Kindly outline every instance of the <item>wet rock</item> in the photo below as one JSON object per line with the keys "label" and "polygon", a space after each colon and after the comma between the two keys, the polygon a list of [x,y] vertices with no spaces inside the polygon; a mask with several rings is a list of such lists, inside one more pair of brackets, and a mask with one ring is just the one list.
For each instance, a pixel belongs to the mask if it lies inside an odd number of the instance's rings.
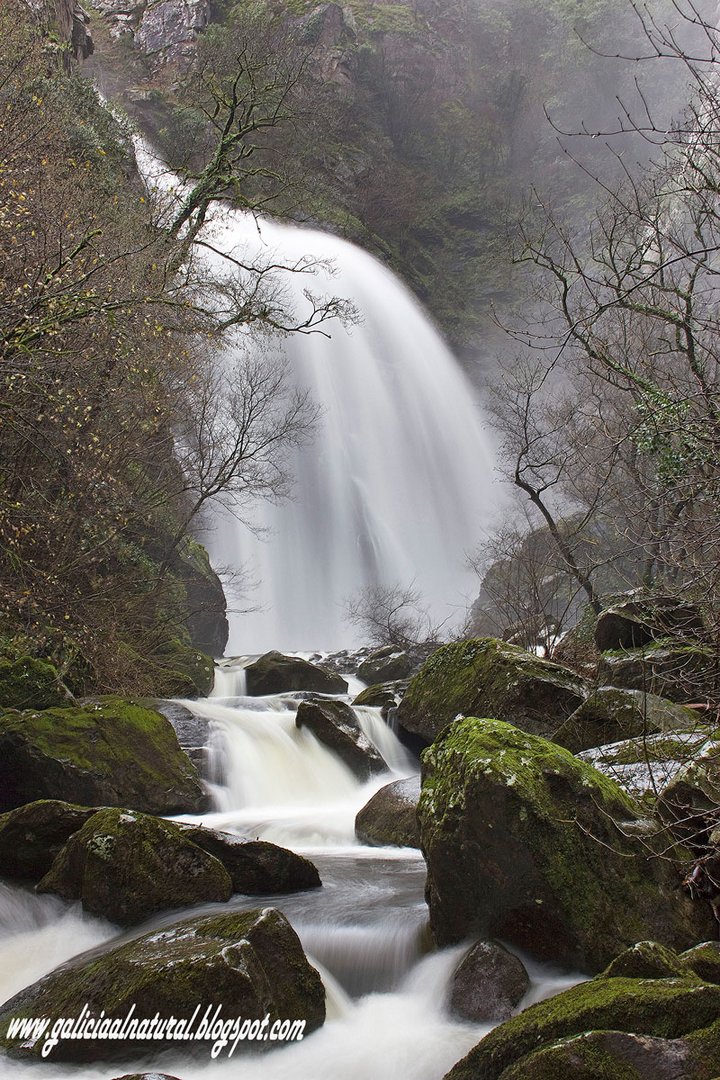
{"label": "wet rock", "polygon": [[503,1072],[503,1080],[556,1080],[560,1077],[567,1077],[573,1080],[599,1080],[606,1077],[616,1080],[708,1080],[710,1073],[703,1071],[696,1071],[693,1066],[691,1049],[685,1040],[679,1039],[672,1040],[616,1031],[581,1033],[558,1042],[526,1057]]}
{"label": "wet rock", "polygon": [[500,1022],[509,1018],[528,990],[530,981],[527,971],[521,961],[502,946],[494,942],[484,941],[473,946],[463,959],[453,975],[451,982],[449,1006],[452,1013],[459,1018],[476,1023]]}
{"label": "wet rock", "polygon": [[652,735],[613,743],[580,752],[578,756],[618,782],[628,792],[638,797],[648,794],[653,798],[679,773],[684,769],[688,761],[717,745],[716,731],[698,725],[691,731]]}
{"label": "wet rock", "polygon": [[307,889],[320,887],[322,883],[317,869],[311,861],[287,849],[269,842],[257,840],[249,840],[230,834],[198,826],[178,824],[186,838],[222,863],[231,878],[234,891],[248,895],[264,895],[283,894]]}
{"label": "wet rock", "polygon": [[[620,1032],[653,1039],[675,1040],[706,1027],[715,1021],[720,1003],[720,988],[694,978],[653,980],[599,977],[530,1007],[496,1028],[447,1074],[446,1080],[505,1080],[550,1080],[564,1075],[586,1077],[624,1077],[622,1071],[582,1072],[585,1065],[582,1056],[578,1062],[579,1072],[572,1071],[572,1054],[556,1052],[558,1040],[571,1040],[590,1032]],[[698,1080],[701,1074],[682,1073],[673,1080],[686,1080],[694,1074]],[[689,1049],[686,1058],[689,1063],[694,1053]],[[547,1053],[548,1068],[540,1057]],[[656,1061],[662,1060],[662,1055],[656,1053]],[[704,1074],[704,1080],[709,1080],[710,1074]],[[629,1045],[624,1039],[619,1045]]]}
{"label": "wet rock", "polygon": [[696,607],[672,596],[648,596],[636,595],[616,604],[600,613],[595,626],[595,642],[600,651],[637,648],[668,636],[678,636],[682,638],[702,638],[705,634],[705,627],[701,616]]}
{"label": "wet rock", "polygon": [[[68,968],[56,970],[0,1007],[0,1042],[11,1056],[51,1062],[65,1061],[93,1063],[121,1058],[125,1060],[169,1049],[206,1060],[213,1040],[176,1042],[138,1037],[118,1043],[108,1039],[60,1041],[48,1058],[41,1059],[42,1043],[9,1043],[6,1036],[8,1020],[14,1016],[79,1017],[85,1005],[95,1017],[103,1010],[110,1021],[125,1018],[133,1005],[136,1018],[150,1020],[157,1012],[161,1018],[190,1021],[199,1003],[196,1025],[202,1019],[206,1005],[213,1011],[221,1002],[223,1019],[276,1020],[305,1020],[305,1036],[322,1025],[325,1017],[325,991],[319,975],[309,964],[293,929],[280,911],[265,907],[263,911],[237,912],[192,918],[152,932]],[[258,1045],[250,1040],[238,1042],[236,1053],[250,1051]],[[270,1050],[284,1043],[268,1041],[262,1047]]]}
{"label": "wet rock", "polygon": [[94,814],[79,831],[70,837],[37,887],[38,892],[56,894],[67,900],[81,900],[84,910],[121,925],[136,925],[159,911],[207,902],[223,902],[229,899],[233,890],[230,876],[221,863],[195,844],[176,826],[169,822],[146,815],[117,809],[105,809]]}
{"label": "wet rock", "polygon": [[684,978],[692,973],[676,952],[656,942],[650,941],[643,941],[637,943],[617,956],[603,972],[604,977],[618,977],[648,979],[677,978]]}
{"label": "wet rock", "polygon": [[61,849],[70,837],[76,832],[97,812],[95,808],[82,807],[56,800],[41,800],[19,807],[0,816],[0,876],[38,881],[46,874]]}
{"label": "wet rock", "polygon": [[[710,913],[684,896],[678,886],[689,852],[668,850],[664,834],[656,841],[666,848],[664,859],[653,858],[655,843],[640,808],[619,786],[559,746],[498,721],[467,718],[452,723],[423,755],[423,785],[418,811],[422,846],[428,866],[427,896],[433,933],[439,944],[457,942],[470,935],[503,939],[540,958],[596,972],[632,943],[652,937],[674,948],[686,948],[699,939],[713,936]],[[675,855],[679,873],[668,860]]]}
{"label": "wet rock", "polygon": [[208,803],[196,771],[183,751],[169,722],[158,713],[138,704],[107,696],[80,707],[0,714],[0,812],[42,799],[54,799],[87,806],[121,806],[150,813],[169,814],[202,812]]}
{"label": "wet rock", "polygon": [[639,690],[624,690],[613,687],[600,687],[592,692],[588,698],[568,718],[553,735],[553,741],[575,753],[626,739],[650,735],[663,731],[690,731],[697,722],[697,718],[693,711],[652,694],[646,694]]}
{"label": "wet rock", "polygon": [[372,652],[358,668],[358,677],[368,684],[375,684],[404,679],[409,676],[412,670],[412,661],[406,652],[393,646],[386,646]]}
{"label": "wet rock", "polygon": [[360,692],[352,702],[353,706],[359,706],[380,707],[384,715],[392,708],[398,705],[408,685],[408,680],[400,680],[372,685]]}
{"label": "wet rock", "polygon": [[568,669],[534,656],[522,649],[492,638],[480,638],[451,644],[438,649],[411,680],[398,710],[398,720],[405,730],[422,737],[428,743],[433,741],[446,725],[460,715],[489,716],[512,724],[531,733],[551,736],[587,696],[588,689],[584,681]]}
{"label": "wet rock", "polygon": [[720,941],[708,941],[699,944],[693,948],[682,953],[680,958],[687,969],[705,981],[720,985]]}
{"label": "wet rock", "polygon": [[658,641],[639,648],[603,653],[598,671],[598,678],[602,683],[622,688],[642,690],[681,703],[692,703],[701,702],[715,695],[720,685],[715,653],[712,648],[696,643],[684,643],[672,640]]}
{"label": "wet rock", "polygon": [[387,767],[382,757],[360,728],[357,718],[351,707],[342,701],[313,700],[300,702],[296,717],[296,727],[309,729],[316,738],[331,750],[359,777],[364,779],[374,774],[386,771]]}
{"label": "wet rock", "polygon": [[420,776],[395,781],[381,788],[358,813],[355,820],[355,832],[360,843],[381,846],[420,847],[420,836],[417,818],[417,806],[420,795]]}
{"label": "wet rock", "polygon": [[720,819],[720,742],[712,740],[703,751],[684,765],[661,791],[656,806],[656,811],[661,819],[678,839],[691,845],[699,851],[704,851],[709,841],[710,835]]}
{"label": "wet rock", "polygon": [[302,690],[325,694],[345,694],[348,690],[348,684],[342,677],[321,667],[299,658],[286,656],[278,652],[268,652],[246,668],[247,684],[247,693],[251,696],[262,696],[296,690]]}

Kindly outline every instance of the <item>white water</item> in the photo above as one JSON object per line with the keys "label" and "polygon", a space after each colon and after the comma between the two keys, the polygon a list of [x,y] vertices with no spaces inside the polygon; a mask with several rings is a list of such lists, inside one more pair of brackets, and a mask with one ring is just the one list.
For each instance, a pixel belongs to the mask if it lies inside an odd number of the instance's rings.
{"label": "white water", "polygon": [[213,244],[246,260],[259,257],[289,265],[307,257],[334,262],[333,276],[320,266],[314,276],[287,273],[278,277],[299,314],[308,311],[303,291],[351,300],[363,322],[347,329],[335,322],[322,328],[331,335],[291,335],[281,346],[293,383],[309,390],[324,412],[315,441],[294,451],[289,465],[295,480],[292,502],[261,507],[252,518],[266,536],[260,540],[231,517],[222,515],[207,543],[217,565],[244,566],[261,585],[253,600],[261,610],[231,619],[229,651],[347,647],[357,642],[344,617],[344,603],[366,585],[415,585],[438,621],[462,615],[475,586],[466,565],[466,553],[475,546],[493,506],[492,453],[472,386],[413,296],[388,269],[363,251],[334,236],[269,221],[257,224],[238,212],[214,225]]}

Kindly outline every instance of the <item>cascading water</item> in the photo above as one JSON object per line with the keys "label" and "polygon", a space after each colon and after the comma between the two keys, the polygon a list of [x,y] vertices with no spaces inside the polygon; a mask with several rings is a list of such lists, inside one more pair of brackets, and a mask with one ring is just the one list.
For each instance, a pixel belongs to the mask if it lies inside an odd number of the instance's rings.
{"label": "cascading water", "polygon": [[[362,321],[357,325],[325,324],[325,334],[292,335],[281,344],[290,378],[298,388],[308,389],[323,411],[314,441],[294,448],[289,465],[295,483],[291,501],[261,506],[252,515],[257,534],[222,512],[207,542],[216,565],[243,568],[260,587],[252,599],[258,610],[232,618],[228,652],[336,648],[358,645],[344,615],[345,602],[369,585],[416,587],[437,623],[463,614],[474,585],[465,563],[498,499],[492,488],[492,452],[471,385],[415,299],[389,270],[363,251],[334,236],[268,221],[257,224],[245,214],[229,213],[213,225],[213,247],[245,262],[263,260],[290,266],[309,259],[317,263],[314,275],[277,272],[292,309],[302,313],[308,309],[304,291],[351,300]],[[321,265],[332,259],[334,273]],[[211,259],[222,273],[222,258]]]}

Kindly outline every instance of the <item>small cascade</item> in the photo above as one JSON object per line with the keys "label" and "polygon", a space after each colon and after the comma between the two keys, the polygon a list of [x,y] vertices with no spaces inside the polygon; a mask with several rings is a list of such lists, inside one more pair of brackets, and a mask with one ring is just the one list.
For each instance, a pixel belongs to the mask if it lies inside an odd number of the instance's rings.
{"label": "small cascade", "polygon": [[246,665],[250,658],[247,657],[234,657],[227,661],[221,661],[215,665],[215,675],[213,687],[210,694],[210,698],[234,698],[247,696],[247,686]]}
{"label": "small cascade", "polygon": [[383,719],[380,708],[368,706],[356,706],[355,711],[362,731],[380,753],[392,771],[404,777],[418,772],[418,766],[417,762],[399,740],[397,734]]}

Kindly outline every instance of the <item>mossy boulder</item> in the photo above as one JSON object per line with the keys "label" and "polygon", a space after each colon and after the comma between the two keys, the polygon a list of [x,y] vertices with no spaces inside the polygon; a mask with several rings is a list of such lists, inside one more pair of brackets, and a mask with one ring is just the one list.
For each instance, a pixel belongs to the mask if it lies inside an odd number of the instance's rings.
{"label": "mossy boulder", "polygon": [[289,893],[322,886],[317,867],[308,859],[285,848],[266,841],[248,840],[235,835],[198,826],[177,824],[186,838],[219,861],[230,875],[234,891],[248,895],[268,895]]}
{"label": "mossy boulder", "polygon": [[0,659],[0,709],[36,709],[41,710],[66,705],[72,696],[62,685],[56,668],[49,662],[29,657],[23,657],[15,660]]}
{"label": "mossy boulder", "polygon": [[697,718],[693,711],[652,694],[646,694],[639,690],[625,690],[613,687],[600,687],[592,692],[587,699],[568,718],[553,735],[553,740],[574,753],[626,739],[650,735],[663,731],[689,731],[695,725]]}
{"label": "mossy boulder", "polygon": [[87,820],[96,813],[96,809],[83,807],[56,800],[41,800],[21,806],[0,816],[0,877],[20,878],[37,882],[47,873],[57,855],[69,838],[83,826]]}
{"label": "mossy boulder", "polygon": [[674,950],[653,941],[642,941],[625,950],[612,960],[603,973],[604,977],[615,977],[649,979],[681,978],[694,974]]}
{"label": "mossy boulder", "polygon": [[[0,1007],[0,1045],[13,1057],[41,1060],[42,1043],[9,1043],[6,1024],[13,1016],[79,1017],[85,1005],[96,1018],[103,1009],[109,1021],[125,1018],[132,1006],[139,1020],[159,1017],[190,1021],[200,1003],[196,1024],[202,1019],[206,1005],[212,1016],[218,1003],[222,1006],[222,1019],[277,1020],[305,1020],[305,1035],[322,1026],[325,1016],[325,994],[320,975],[309,965],[296,934],[281,911],[268,909],[195,917],[146,934],[73,966],[56,970]],[[121,1044],[108,1039],[61,1041],[43,1061],[86,1063],[133,1058],[170,1049],[206,1059],[213,1040],[176,1042],[143,1037],[142,1030]],[[250,1051],[259,1044],[240,1040],[236,1052]],[[262,1048],[271,1049],[283,1043],[268,1041]]]}
{"label": "mossy boulder", "polygon": [[693,730],[650,735],[608,744],[580,752],[578,756],[615,780],[631,794],[640,797],[650,795],[654,801],[658,791],[662,790],[674,777],[684,769],[688,761],[717,745],[720,734],[717,730],[699,725]]}
{"label": "mossy boulder", "polygon": [[303,659],[284,655],[276,651],[272,651],[265,654],[246,668],[247,692],[249,696],[260,696],[298,690],[331,695],[336,694],[347,694],[348,684],[340,675],[319,665],[313,664]]}
{"label": "mossy boulder", "polygon": [[358,677],[368,684],[375,684],[404,679],[410,675],[413,665],[408,653],[393,646],[386,646],[372,652],[360,665],[358,669]]}
{"label": "mossy boulder", "polygon": [[210,902],[226,902],[233,892],[231,877],[220,861],[196,845],[174,824],[148,815],[117,809],[105,809],[96,813],[66,843],[37,887],[39,893],[53,893],[67,900],[81,900],[84,910],[122,925],[134,925],[142,922],[158,911]]}
{"label": "mossy boulder", "polygon": [[171,724],[156,711],[119,698],[105,697],[80,707],[0,714],[0,812],[42,799],[55,799],[87,806],[120,806],[151,813],[166,814],[202,812],[207,802],[197,772],[180,747]]}
{"label": "mossy boulder", "polygon": [[355,835],[361,843],[380,846],[420,847],[420,836],[417,818],[417,807],[420,795],[420,777],[411,777],[392,782],[379,790],[358,813],[355,820]]}
{"label": "mossy boulder", "polygon": [[707,844],[720,816],[720,742],[712,741],[696,756],[684,764],[660,792],[656,808],[658,815],[677,838],[699,850],[704,849]]}
{"label": "mossy boulder", "polygon": [[352,704],[354,706],[380,707],[385,715],[389,709],[398,705],[408,686],[408,680],[397,680],[368,686],[355,697]]}
{"label": "mossy boulder", "polygon": [[226,599],[221,581],[211,566],[207,551],[202,544],[187,536],[175,552],[172,565],[173,572],[181,581],[185,589],[189,614],[187,618],[187,627],[193,647],[212,657],[221,657],[224,653],[229,633],[226,611]]}
{"label": "mossy boulder", "polygon": [[599,680],[605,684],[627,689],[637,689],[681,703],[695,703],[716,695],[720,686],[720,675],[717,654],[711,647],[695,642],[680,642],[674,639],[655,641],[640,648],[603,652],[598,671]]}
{"label": "mossy boulder", "polygon": [[362,779],[387,770],[387,766],[379,752],[363,732],[352,708],[343,701],[321,700],[302,701],[297,709],[296,726],[311,731],[317,739],[340,758],[356,776]]}
{"label": "mossy boulder", "polygon": [[211,657],[190,645],[174,639],[159,651],[156,660],[158,668],[157,692],[166,697],[182,697],[191,698],[210,695],[214,679],[214,662]]}
{"label": "mossy boulder", "polygon": [[[433,933],[439,944],[455,943],[470,935],[501,938],[541,958],[593,972],[602,968],[626,946],[651,937],[679,949],[712,935],[710,915],[679,891],[680,876],[668,860],[653,858],[653,843],[638,805],[614,782],[553,743],[498,721],[465,717],[450,725],[423,755],[423,785],[418,811],[422,847],[428,866],[427,896]],[[687,866],[687,851],[665,852]]]}
{"label": "mossy boulder", "polygon": [[[575,1037],[591,1031],[619,1031],[669,1040],[677,1039],[713,1023],[720,1008],[720,988],[692,977],[655,980],[599,977],[530,1007],[496,1028],[447,1074],[446,1080],[505,1080],[510,1076],[514,1078],[545,1077],[565,1075],[569,1059],[565,1054],[551,1058],[552,1065],[563,1063],[559,1072],[523,1070],[528,1056],[561,1040]],[[579,1076],[623,1077],[623,1072],[586,1074],[580,1071]]]}
{"label": "mossy boulder", "polygon": [[497,942],[485,941],[476,943],[463,958],[451,979],[449,1002],[449,1008],[452,1014],[462,1019],[477,1023],[491,1023],[508,1019],[529,989],[530,981],[528,973],[520,960]]}
{"label": "mossy boulder", "polygon": [[705,981],[720,984],[720,941],[706,941],[682,953],[680,958],[686,968]]}
{"label": "mossy boulder", "polygon": [[478,638],[446,645],[435,652],[411,680],[398,710],[398,720],[405,730],[432,742],[447,724],[460,715],[491,716],[527,731],[549,737],[586,698],[588,690],[582,679],[568,669],[537,657],[520,648],[492,638]]}
{"label": "mossy boulder", "polygon": [[682,638],[702,638],[705,634],[705,627],[701,616],[696,607],[676,597],[659,595],[654,596],[634,594],[602,611],[597,618],[595,626],[595,643],[600,651],[637,648],[668,636],[678,636]]}

